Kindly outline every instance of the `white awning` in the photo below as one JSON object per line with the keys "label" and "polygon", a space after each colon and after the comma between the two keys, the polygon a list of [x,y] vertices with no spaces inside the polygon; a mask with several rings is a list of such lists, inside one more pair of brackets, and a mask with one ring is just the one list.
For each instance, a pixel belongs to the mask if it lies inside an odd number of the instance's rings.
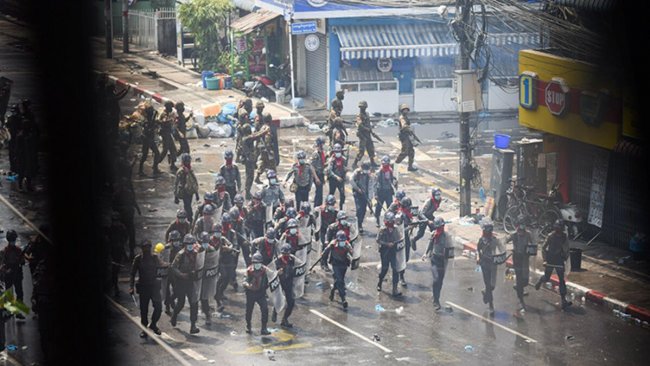
{"label": "white awning", "polygon": [[459,48],[452,36],[450,28],[445,24],[430,24],[373,25],[355,26],[340,26],[333,28],[339,38],[341,45],[341,59],[345,60],[356,59],[366,59],[387,58],[445,56],[455,55],[459,53]]}

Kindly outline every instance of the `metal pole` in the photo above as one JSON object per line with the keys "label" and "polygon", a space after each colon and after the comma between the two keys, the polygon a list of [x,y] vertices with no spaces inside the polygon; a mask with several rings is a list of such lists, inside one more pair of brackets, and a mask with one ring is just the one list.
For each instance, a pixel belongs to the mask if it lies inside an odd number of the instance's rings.
{"label": "metal pole", "polygon": [[128,12],[128,0],[122,0],[122,24],[123,52],[128,54],[129,50],[129,35]]}
{"label": "metal pole", "polygon": [[[472,172],[470,163],[471,159],[470,133],[469,124],[469,112],[460,112],[460,119],[459,133],[460,145],[460,214],[460,218],[471,214],[471,180]],[[460,35],[460,70],[469,70],[469,65],[468,40],[465,31]],[[461,11],[461,18],[462,24],[469,24],[469,18],[472,5],[472,0],[457,0],[457,10],[460,5]]]}
{"label": "metal pole", "polygon": [[106,54],[106,58],[113,58],[112,39],[112,17],[111,4],[111,0],[104,0],[105,26],[105,32]]}
{"label": "metal pole", "polygon": [[294,76],[294,71],[293,50],[293,40],[292,42],[293,36],[291,30],[292,19],[290,17],[289,24],[289,37],[290,59],[290,64],[291,88],[291,92],[292,100],[291,105],[294,110],[293,101],[295,99]]}

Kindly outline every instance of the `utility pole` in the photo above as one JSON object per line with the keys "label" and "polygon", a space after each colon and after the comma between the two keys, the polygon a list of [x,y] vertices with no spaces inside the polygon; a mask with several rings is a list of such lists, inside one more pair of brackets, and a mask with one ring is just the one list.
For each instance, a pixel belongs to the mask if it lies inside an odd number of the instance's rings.
{"label": "utility pole", "polygon": [[106,57],[110,59],[113,57],[112,32],[112,17],[111,4],[111,0],[104,0],[105,30]]}
{"label": "utility pole", "polygon": [[128,54],[129,50],[129,35],[128,12],[128,0],[122,0],[122,18],[123,52]]}
{"label": "utility pole", "polygon": [[[471,185],[472,171],[470,163],[471,161],[471,153],[469,119],[469,112],[460,112],[459,141],[460,139],[460,193],[460,218],[471,214]],[[460,65],[458,65],[460,70],[469,70],[469,50],[471,46],[471,41],[467,37],[467,33],[465,30],[461,32],[459,39],[460,45]],[[461,27],[462,28],[469,23],[473,0],[456,0],[456,10],[460,11]]]}

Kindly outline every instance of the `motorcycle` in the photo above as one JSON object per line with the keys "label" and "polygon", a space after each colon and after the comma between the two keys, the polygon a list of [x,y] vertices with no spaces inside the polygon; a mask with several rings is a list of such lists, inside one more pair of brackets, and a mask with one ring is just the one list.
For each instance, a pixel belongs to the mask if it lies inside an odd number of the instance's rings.
{"label": "motorcycle", "polygon": [[[267,86],[272,84],[271,80],[266,76],[255,76],[253,79],[252,84],[245,83],[243,90],[246,94],[247,98],[248,97],[264,98],[270,101],[275,101],[275,92]],[[271,82],[271,84],[268,83]]]}
{"label": "motorcycle", "polygon": [[583,212],[578,208],[576,204],[570,202],[565,204],[559,190],[561,183],[558,183],[553,185],[549,193],[549,197],[559,210],[562,219],[566,224],[569,236],[573,238],[573,240],[577,239],[583,232],[582,227],[584,220]]}
{"label": "motorcycle", "polygon": [[273,71],[276,76],[276,80],[274,84],[274,88],[278,89],[285,88],[284,96],[291,95],[292,89],[290,67],[288,62],[284,63],[279,65],[270,64],[269,67]]}

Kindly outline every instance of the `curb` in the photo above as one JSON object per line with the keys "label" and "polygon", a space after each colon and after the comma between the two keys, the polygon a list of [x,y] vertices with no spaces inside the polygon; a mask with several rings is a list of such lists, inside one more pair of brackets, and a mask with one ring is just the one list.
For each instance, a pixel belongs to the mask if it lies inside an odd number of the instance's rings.
{"label": "curb", "polygon": [[[578,296],[582,296],[594,303],[607,306],[608,308],[624,312],[642,321],[650,322],[650,310],[612,298],[598,291],[590,289],[578,284],[572,282],[566,281],[566,288]],[[452,235],[453,240],[461,248],[470,252],[476,253],[477,249],[477,245],[459,236]],[[559,284],[559,280],[556,274],[552,274],[550,281],[553,285],[553,291]],[[506,262],[506,268],[513,268],[513,263],[510,257]],[[544,273],[537,269],[533,272],[541,277]]]}

